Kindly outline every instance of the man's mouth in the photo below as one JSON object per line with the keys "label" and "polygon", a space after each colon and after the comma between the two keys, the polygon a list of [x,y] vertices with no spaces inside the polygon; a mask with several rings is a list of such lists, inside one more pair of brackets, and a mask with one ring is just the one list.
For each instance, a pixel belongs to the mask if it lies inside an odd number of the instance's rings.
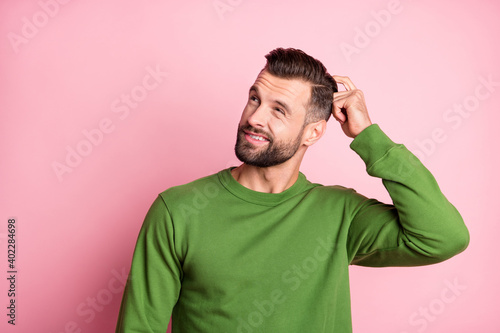
{"label": "man's mouth", "polygon": [[268,141],[268,140],[261,136],[260,136],[249,134],[250,137],[257,140],[262,141]]}
{"label": "man's mouth", "polygon": [[244,131],[247,141],[254,143],[263,143],[271,141],[266,137],[258,134],[257,134],[250,132]]}

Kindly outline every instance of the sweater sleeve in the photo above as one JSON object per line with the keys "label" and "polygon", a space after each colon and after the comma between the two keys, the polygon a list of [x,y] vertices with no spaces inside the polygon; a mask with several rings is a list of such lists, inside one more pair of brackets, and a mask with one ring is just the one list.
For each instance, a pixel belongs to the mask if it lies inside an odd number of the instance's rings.
{"label": "sweater sleeve", "polygon": [[376,267],[389,266],[415,266],[432,264],[443,261],[465,250],[469,242],[469,234],[460,214],[442,193],[434,177],[404,145],[393,143],[381,130],[377,124],[373,124],[360,133],[349,146],[364,160],[369,176],[380,177],[393,202],[391,206],[355,193],[351,205],[352,219],[348,235],[347,248],[350,264]]}
{"label": "sweater sleeve", "polygon": [[117,333],[159,332],[166,333],[173,308],[179,298],[182,276],[182,270],[180,261],[176,254],[174,243],[174,228],[167,208],[161,196],[158,196],[147,213],[138,237],[132,261],[132,265],[124,292],[116,329]]}

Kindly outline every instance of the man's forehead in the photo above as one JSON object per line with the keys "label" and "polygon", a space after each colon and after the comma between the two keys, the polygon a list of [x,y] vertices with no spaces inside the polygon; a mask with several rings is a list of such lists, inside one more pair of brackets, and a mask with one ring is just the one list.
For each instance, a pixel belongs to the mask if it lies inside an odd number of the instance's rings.
{"label": "man's forehead", "polygon": [[281,78],[271,74],[266,71],[262,71],[256,79],[253,87],[256,87],[258,91],[263,93],[266,92],[270,93],[272,92],[277,93],[287,98],[291,101],[295,101],[296,99],[308,101],[311,93],[311,84],[305,80],[297,79],[289,79]]}

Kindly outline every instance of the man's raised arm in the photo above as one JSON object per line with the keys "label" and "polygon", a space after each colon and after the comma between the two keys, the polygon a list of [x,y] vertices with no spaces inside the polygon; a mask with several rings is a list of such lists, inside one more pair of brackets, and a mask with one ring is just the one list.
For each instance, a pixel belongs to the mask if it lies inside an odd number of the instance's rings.
{"label": "man's raised arm", "polygon": [[416,266],[436,263],[447,259],[463,251],[469,244],[469,233],[458,211],[446,198],[441,191],[434,177],[404,145],[396,144],[385,135],[377,124],[371,124],[362,94],[352,83],[349,78],[334,76],[335,80],[346,87],[346,91],[334,94],[333,116],[339,121],[345,134],[354,138],[350,146],[365,162],[368,175],[381,178],[393,201],[393,205],[388,205],[355,193],[351,202],[352,217],[347,244],[350,263],[367,266]]}

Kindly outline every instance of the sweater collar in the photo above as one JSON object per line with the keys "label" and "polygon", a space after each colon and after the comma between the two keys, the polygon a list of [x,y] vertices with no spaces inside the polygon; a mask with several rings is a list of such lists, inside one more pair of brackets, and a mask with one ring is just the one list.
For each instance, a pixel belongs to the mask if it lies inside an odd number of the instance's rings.
{"label": "sweater collar", "polygon": [[235,180],[230,171],[236,167],[230,167],[219,172],[218,175],[220,181],[225,188],[234,195],[241,199],[254,204],[268,206],[275,206],[287,200],[313,186],[306,178],[305,175],[300,172],[298,178],[294,184],[283,192],[277,193],[269,193],[254,191],[242,185]]}

